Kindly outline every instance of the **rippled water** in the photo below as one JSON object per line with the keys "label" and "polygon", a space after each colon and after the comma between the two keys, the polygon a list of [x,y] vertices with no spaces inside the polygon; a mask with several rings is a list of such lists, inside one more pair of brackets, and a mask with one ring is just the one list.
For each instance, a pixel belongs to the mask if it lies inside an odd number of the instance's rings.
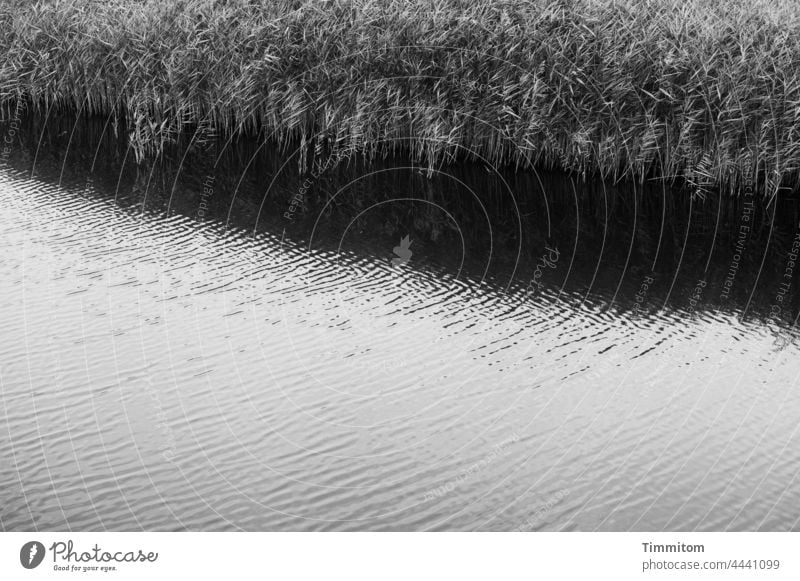
{"label": "rippled water", "polygon": [[[352,168],[314,179],[302,204],[291,205],[303,182],[295,167],[234,155],[224,167],[209,153],[161,167],[138,167],[115,148],[68,148],[64,134],[17,145],[0,174],[0,383],[0,527],[7,530],[407,530],[783,530],[800,528],[798,348],[793,330],[799,304],[789,261],[800,212],[791,198],[768,207],[707,197],[690,200],[655,189],[628,191],[577,182],[456,167],[427,176],[405,163]],[[285,159],[263,149],[254,158]]]}

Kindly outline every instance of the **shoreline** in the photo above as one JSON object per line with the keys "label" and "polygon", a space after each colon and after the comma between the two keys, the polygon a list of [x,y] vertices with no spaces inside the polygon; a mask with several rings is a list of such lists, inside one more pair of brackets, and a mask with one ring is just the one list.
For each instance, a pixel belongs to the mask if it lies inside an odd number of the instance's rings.
{"label": "shoreline", "polygon": [[772,197],[781,187],[795,189],[800,181],[800,30],[789,9],[762,2],[745,4],[731,0],[714,5],[698,0],[629,0],[600,4],[594,1],[473,4],[457,0],[400,2],[396,0],[340,0],[323,3],[293,2],[257,6],[245,0],[170,0],[166,2],[74,0],[68,3],[12,1],[0,7],[0,46],[6,55],[0,73],[0,104],[5,118],[22,99],[34,114],[52,115],[54,111],[108,117],[124,130],[138,160],[158,156],[180,137],[199,145],[220,137],[254,136],[284,144],[301,143],[301,166],[316,150],[344,156],[355,151],[370,160],[401,152],[431,167],[452,161],[472,161],[494,166],[555,170],[627,181],[663,180],[701,194],[714,188],[733,195],[749,190]]}

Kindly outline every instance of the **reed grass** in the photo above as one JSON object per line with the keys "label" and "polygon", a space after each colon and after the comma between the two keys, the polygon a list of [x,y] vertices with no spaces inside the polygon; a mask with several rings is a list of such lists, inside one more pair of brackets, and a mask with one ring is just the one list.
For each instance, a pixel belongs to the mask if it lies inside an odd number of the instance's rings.
{"label": "reed grass", "polygon": [[433,165],[455,159],[598,174],[608,179],[675,179],[700,191],[711,187],[733,193],[752,188],[769,195],[800,182],[800,4],[795,0],[311,0],[257,2],[244,0],[5,0],[0,6],[0,97],[6,115],[16,100],[25,99],[39,115],[74,113],[109,116],[115,129],[122,127],[139,158],[156,155],[182,135],[192,134],[195,142],[250,133],[311,148],[356,150],[371,157],[401,152]]}

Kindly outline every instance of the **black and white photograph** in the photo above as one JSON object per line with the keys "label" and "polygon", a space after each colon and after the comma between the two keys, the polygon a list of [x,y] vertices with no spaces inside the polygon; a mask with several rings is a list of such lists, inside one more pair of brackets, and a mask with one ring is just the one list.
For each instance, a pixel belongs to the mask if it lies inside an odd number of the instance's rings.
{"label": "black and white photograph", "polygon": [[[796,579],[800,568],[768,535],[800,532],[800,4],[786,0],[0,0],[0,538],[8,580],[57,576],[155,579],[169,568],[167,543],[193,533],[281,534],[277,539],[388,539],[397,532],[411,543],[472,543],[486,532],[490,543],[518,542],[546,558],[545,544],[596,538],[627,547],[601,579]],[[576,552],[557,571],[525,571],[523,578],[570,579],[569,566],[587,566]],[[722,551],[734,534],[757,533],[750,552]]]}

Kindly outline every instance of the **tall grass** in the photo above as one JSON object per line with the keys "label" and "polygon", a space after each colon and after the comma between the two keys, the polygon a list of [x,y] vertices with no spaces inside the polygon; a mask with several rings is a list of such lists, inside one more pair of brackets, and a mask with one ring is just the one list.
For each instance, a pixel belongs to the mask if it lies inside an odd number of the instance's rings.
{"label": "tall grass", "polygon": [[6,113],[16,99],[26,99],[40,115],[67,111],[111,116],[114,128],[123,127],[138,156],[156,155],[187,130],[196,140],[247,133],[318,148],[350,148],[374,157],[401,151],[432,164],[456,158],[478,160],[485,163],[554,168],[618,178],[678,180],[695,188],[718,188],[735,193],[752,186],[769,195],[782,185],[796,188],[800,180],[800,4],[795,0],[300,0],[292,1],[196,0],[4,0],[0,8],[0,100]]}

